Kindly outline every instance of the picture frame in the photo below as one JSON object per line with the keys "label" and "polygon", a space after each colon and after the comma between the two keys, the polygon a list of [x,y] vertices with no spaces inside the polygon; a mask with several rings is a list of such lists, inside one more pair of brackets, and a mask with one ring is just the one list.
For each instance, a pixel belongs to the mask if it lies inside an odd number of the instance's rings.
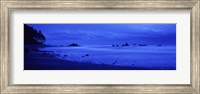
{"label": "picture frame", "polygon": [[[115,93],[113,94],[122,93],[154,93],[152,94],[159,93],[176,93],[199,94],[200,92],[200,64],[199,66],[200,58],[200,51],[199,49],[200,45],[199,41],[200,35],[199,27],[200,28],[200,0],[157,0],[153,1],[147,0],[146,1],[140,0],[124,0],[126,1],[118,0],[113,0],[109,1],[103,0],[78,0],[74,1],[68,0],[39,0],[41,1],[35,0],[0,0],[1,6],[0,8],[1,12],[1,35],[0,33],[1,39],[1,55],[0,64],[1,62],[0,69],[0,87],[1,85],[0,94],[19,93],[19,94],[26,93],[24,94],[32,93],[37,94],[42,93],[49,94],[72,93]],[[11,27],[9,27],[10,21],[9,17],[12,10],[17,10],[19,9],[50,9],[48,10],[57,9],[190,9],[191,17],[190,23],[191,27],[190,33],[191,33],[190,39],[191,43],[190,47],[191,55],[190,53],[191,63],[190,61],[191,68],[190,75],[191,80],[191,84],[177,84],[173,85],[167,84],[63,84],[11,84],[9,83],[11,79],[10,76],[10,55],[10,44],[9,46],[10,40],[9,31]]]}

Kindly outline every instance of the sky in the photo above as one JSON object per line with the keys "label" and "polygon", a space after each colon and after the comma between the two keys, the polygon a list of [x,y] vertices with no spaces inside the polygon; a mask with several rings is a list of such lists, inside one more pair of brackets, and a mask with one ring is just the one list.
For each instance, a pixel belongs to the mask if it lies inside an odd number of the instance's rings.
{"label": "sky", "polygon": [[176,45],[176,24],[26,24],[37,30],[41,30],[43,34],[46,38],[46,40],[45,44],[54,45],[67,45],[72,43],[76,43],[80,45],[105,45],[120,44],[127,43],[132,44],[136,43],[137,44],[158,45],[158,44],[165,45]]}

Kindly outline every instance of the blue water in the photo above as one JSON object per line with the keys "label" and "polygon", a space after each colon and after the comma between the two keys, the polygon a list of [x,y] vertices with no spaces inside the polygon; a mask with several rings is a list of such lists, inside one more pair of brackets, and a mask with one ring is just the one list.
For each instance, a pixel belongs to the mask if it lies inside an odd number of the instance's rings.
{"label": "blue water", "polygon": [[86,46],[74,47],[48,47],[42,48],[39,50],[48,51],[52,51],[56,54],[60,54],[59,58],[74,61],[85,63],[86,62],[98,64],[106,64],[118,66],[130,66],[145,67],[150,68],[154,67],[161,68],[171,68],[175,69],[176,67],[176,47],[174,46],[157,46],[153,45],[147,46],[135,46],[117,47],[113,47],[109,45],[84,45]]}

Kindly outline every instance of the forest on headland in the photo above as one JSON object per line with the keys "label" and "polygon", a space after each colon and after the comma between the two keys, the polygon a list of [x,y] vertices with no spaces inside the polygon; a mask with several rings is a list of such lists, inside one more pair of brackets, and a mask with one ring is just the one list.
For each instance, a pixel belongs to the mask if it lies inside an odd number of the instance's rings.
{"label": "forest on headland", "polygon": [[44,43],[46,39],[46,38],[42,33],[41,31],[38,31],[32,27],[28,26],[29,25],[24,24],[24,43],[25,45],[29,45],[33,44],[31,45],[35,44],[33,45],[40,44],[44,44]]}

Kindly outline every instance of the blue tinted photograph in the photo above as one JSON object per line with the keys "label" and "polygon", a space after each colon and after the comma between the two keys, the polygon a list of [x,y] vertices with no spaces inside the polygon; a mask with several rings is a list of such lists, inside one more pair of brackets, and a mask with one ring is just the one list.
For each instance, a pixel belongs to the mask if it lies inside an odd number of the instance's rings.
{"label": "blue tinted photograph", "polygon": [[24,24],[24,70],[176,70],[176,24],[143,24],[119,23],[117,24],[113,23],[100,24],[96,23],[90,24],[85,23],[81,24]]}

